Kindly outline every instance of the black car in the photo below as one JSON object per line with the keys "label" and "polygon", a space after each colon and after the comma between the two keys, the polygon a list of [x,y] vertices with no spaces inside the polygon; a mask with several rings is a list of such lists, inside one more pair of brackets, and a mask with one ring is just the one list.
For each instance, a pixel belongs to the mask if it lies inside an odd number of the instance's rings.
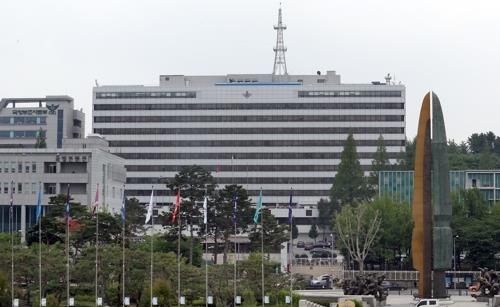
{"label": "black car", "polygon": [[305,246],[305,245],[304,241],[298,241],[296,246],[298,247],[296,248],[304,248]]}
{"label": "black car", "polygon": [[317,248],[330,248],[331,246],[330,242],[322,241],[317,241],[317,242],[313,244],[315,245],[312,247]]}
{"label": "black car", "polygon": [[384,280],[381,284],[384,289],[388,290],[392,290],[399,291],[406,290],[407,288],[403,286],[393,282]]}

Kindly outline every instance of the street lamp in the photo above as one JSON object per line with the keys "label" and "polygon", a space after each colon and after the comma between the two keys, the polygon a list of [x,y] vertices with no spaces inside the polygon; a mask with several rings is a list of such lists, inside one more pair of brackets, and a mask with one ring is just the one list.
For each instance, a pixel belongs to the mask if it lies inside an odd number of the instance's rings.
{"label": "street lamp", "polygon": [[455,235],[453,238],[453,263],[454,279],[453,283],[454,285],[454,289],[456,289],[456,280],[457,276],[456,275],[456,239],[459,238],[459,235]]}

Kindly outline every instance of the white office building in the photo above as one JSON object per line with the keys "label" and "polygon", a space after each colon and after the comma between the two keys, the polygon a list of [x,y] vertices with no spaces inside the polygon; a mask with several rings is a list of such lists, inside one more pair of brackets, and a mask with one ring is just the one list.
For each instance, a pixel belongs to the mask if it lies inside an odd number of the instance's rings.
{"label": "white office building", "polygon": [[63,139],[70,138],[83,138],[85,129],[84,112],[74,109],[73,97],[63,96],[47,96],[44,98],[4,98],[0,100],[0,148],[34,148],[37,140],[37,136],[41,133],[45,138],[46,148],[62,148]]}
{"label": "white office building", "polygon": [[328,197],[347,135],[352,133],[356,141],[361,165],[366,172],[370,171],[379,136],[383,136],[391,162],[395,162],[405,144],[405,86],[393,83],[388,75],[384,82],[370,82],[359,84],[342,83],[340,75],[333,71],[311,75],[289,75],[286,69],[283,31],[286,27],[281,23],[281,11],[278,25],[274,27],[278,32],[275,53],[275,65],[272,74],[237,74],[202,76],[172,75],[160,75],[158,85],[114,85],[93,87],[93,132],[100,134],[109,141],[111,151],[126,160],[127,176],[126,194],[147,203],[154,184],[157,204],[171,204],[175,195],[158,183],[160,178],[172,178],[183,166],[197,164],[211,171],[220,186],[233,183],[243,185],[255,201],[262,187],[264,204],[276,207],[287,205],[293,188],[293,202],[302,207],[305,216],[315,217],[312,208],[322,198]]}
{"label": "white office building", "polygon": [[99,202],[101,210],[113,213],[119,214],[122,200],[122,194],[126,178],[125,161],[121,158],[109,153],[107,141],[97,136],[91,136],[85,139],[64,139],[62,148],[44,148],[40,149],[26,148],[18,148],[0,149],[0,231],[9,232],[10,215],[9,211],[11,194],[14,208],[13,221],[13,229],[20,230],[23,235],[30,226],[35,224],[37,193],[41,186],[43,196],[42,203],[44,207],[50,207],[50,198],[59,194],[66,194],[69,185],[72,202],[77,202],[89,206],[94,203],[96,192],[99,185]]}

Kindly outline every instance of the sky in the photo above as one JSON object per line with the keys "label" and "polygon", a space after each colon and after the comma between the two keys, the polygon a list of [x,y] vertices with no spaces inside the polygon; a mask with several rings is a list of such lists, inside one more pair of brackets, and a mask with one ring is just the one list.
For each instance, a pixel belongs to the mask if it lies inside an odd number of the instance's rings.
{"label": "sky", "polygon": [[[1,1],[0,6],[0,97],[44,97],[48,95],[68,95],[74,98],[76,108],[86,112],[86,132],[91,134],[92,90],[96,80],[101,85],[158,85],[159,74],[218,75],[245,73],[272,73],[276,33],[273,29],[280,4],[279,0],[144,0],[138,1],[116,0],[53,0],[23,1]],[[344,83],[368,83],[382,80],[387,73],[406,86],[407,138],[415,137],[421,100],[427,91],[432,90],[440,97],[447,128],[447,137],[457,142],[466,141],[470,134],[491,131],[500,135],[500,73],[500,0],[465,1],[461,0],[306,0],[282,0],[283,22],[289,27],[284,33],[284,42],[287,47],[286,60],[289,74],[314,74],[318,71],[336,70]]]}

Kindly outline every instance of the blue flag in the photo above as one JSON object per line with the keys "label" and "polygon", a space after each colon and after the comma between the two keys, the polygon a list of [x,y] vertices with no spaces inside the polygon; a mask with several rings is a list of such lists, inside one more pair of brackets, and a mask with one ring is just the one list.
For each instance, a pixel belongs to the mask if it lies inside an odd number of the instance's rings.
{"label": "blue flag", "polygon": [[37,194],[36,209],[36,219],[37,223],[40,219],[42,214],[42,192],[41,183],[39,183],[39,189]]}
{"label": "blue flag", "polygon": [[256,212],[255,212],[253,220],[255,224],[258,224],[259,218],[260,213],[261,215],[262,205],[262,189],[261,189],[259,194],[259,198],[258,202],[256,206]]}
{"label": "blue flag", "polygon": [[121,208],[121,214],[122,224],[126,223],[125,222],[126,212],[126,207],[125,209],[126,204],[125,189],[123,189],[122,201]]}
{"label": "blue flag", "polygon": [[292,201],[293,191],[291,188],[290,193],[290,195],[288,207],[288,215],[289,223],[291,226],[293,217],[292,210]]}

